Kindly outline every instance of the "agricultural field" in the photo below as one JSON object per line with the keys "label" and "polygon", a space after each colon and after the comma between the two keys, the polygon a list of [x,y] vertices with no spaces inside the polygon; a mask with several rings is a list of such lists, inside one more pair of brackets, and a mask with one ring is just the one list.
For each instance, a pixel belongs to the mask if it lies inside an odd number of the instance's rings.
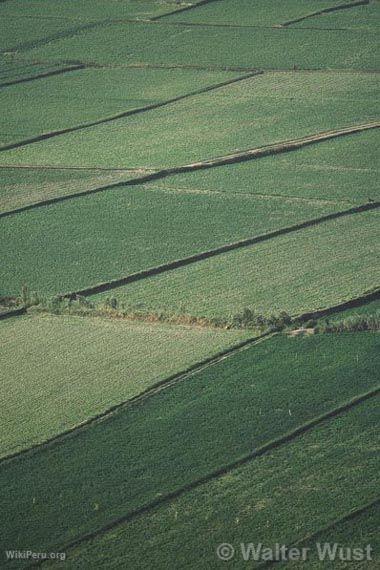
{"label": "agricultural field", "polygon": [[[43,78],[36,81],[9,86],[0,90],[0,106],[11,111],[0,119],[0,147],[7,147],[12,144],[36,139],[40,136],[72,128],[77,129],[93,123],[106,122],[131,111],[142,110],[188,93],[232,80],[239,76],[236,73],[186,70],[175,71],[171,70],[141,69],[74,69],[68,72]],[[39,112],[44,104],[44,113]],[[57,108],[62,112],[57,114]]]}
{"label": "agricultural field", "polygon": [[[302,69],[358,69],[375,70],[378,54],[375,31],[345,30],[314,29],[278,28],[212,27],[166,23],[161,20],[153,23],[116,23],[105,25],[94,24],[76,32],[51,41],[30,46],[25,56],[28,60],[58,62],[67,60],[91,63],[96,62],[103,65],[149,65],[172,66],[190,65],[209,67],[256,69],[292,69],[296,66]],[[93,46],[90,55],[87,49],[89,45]],[[352,52],[358,55],[353,59]],[[21,50],[12,52],[18,54]]]}
{"label": "agricultural field", "polygon": [[[38,315],[1,322],[2,333],[6,339],[2,348],[1,363],[2,374],[1,399],[6,401],[1,423],[2,439],[0,449],[0,455],[6,455],[48,439],[114,406],[135,396],[168,377],[194,364],[239,342],[252,335],[245,331],[212,331],[208,329],[161,325],[124,321],[120,323],[107,319],[67,316]],[[12,356],[17,350],[20,360],[15,361]],[[42,366],[41,353],[45,357]]]}
{"label": "agricultural field", "polygon": [[[102,21],[125,18],[140,19],[150,18],[170,13],[181,8],[182,3],[175,0],[118,0],[105,3],[103,0],[82,0],[80,3],[75,0],[66,0],[63,2],[55,3],[48,0],[28,0],[27,4],[23,6],[22,15],[28,18],[52,18],[69,21]],[[20,16],[20,8],[18,0],[7,0],[6,4],[0,8],[4,17],[16,17]],[[197,0],[185,3],[188,5],[197,5]]]}
{"label": "agricultural field", "polygon": [[[129,306],[142,306],[151,311],[174,311],[210,317],[231,316],[240,312],[246,307],[265,313],[284,311],[294,315],[327,307],[356,297],[378,285],[380,275],[378,268],[372,262],[376,257],[375,244],[379,234],[379,215],[374,212],[364,212],[324,223],[270,240],[211,258],[112,290],[112,295]],[[110,293],[103,293],[98,297],[103,297]],[[214,277],[210,283],[210,274]]]}
{"label": "agricultural field", "polygon": [[[215,546],[226,541],[233,545],[252,542],[252,536],[259,535],[262,543],[270,546],[278,541],[282,544],[289,544],[314,532],[328,523],[375,499],[378,474],[373,450],[376,428],[376,402],[372,401],[357,407],[347,413],[321,425],[292,442],[215,478],[137,517],[77,546],[69,555],[68,568],[87,568],[94,564],[99,568],[121,567],[124,563],[139,569],[156,564],[161,568],[170,568],[187,563],[191,553],[191,566],[216,568],[220,566],[215,558]],[[247,564],[238,555],[230,564],[231,568],[240,568]],[[364,463],[366,467],[366,478],[356,466]],[[173,547],[174,543],[183,545],[179,552]],[[140,552],[143,548],[145,553],[142,561]],[[260,566],[251,560],[253,567]],[[360,546],[366,545],[359,538]]]}
{"label": "agricultural field", "polygon": [[156,187],[186,192],[224,193],[236,195],[249,194],[259,197],[278,197],[299,199],[309,204],[322,201],[340,203],[343,208],[345,204],[365,204],[369,199],[380,200],[380,194],[378,181],[379,171],[377,164],[377,157],[380,151],[380,138],[376,129],[325,141],[315,145],[303,147],[295,151],[272,156],[263,157],[259,160],[251,160],[199,171],[180,173],[165,179],[152,181],[146,187]]}
{"label": "agricultural field", "polygon": [[[346,0],[282,0],[280,3],[275,0],[267,0],[265,3],[259,0],[239,0],[239,9],[237,10],[237,1],[221,0],[216,3],[210,2],[198,7],[197,10],[192,10],[170,14],[162,19],[163,22],[181,22],[201,24],[217,24],[241,26],[249,26],[262,27],[280,25],[293,20],[303,18],[307,18],[306,22],[312,14],[344,4],[346,4]],[[337,12],[340,16],[341,11]]]}
{"label": "agricultural field", "polygon": [[[251,196],[231,196],[227,194],[175,193],[161,189],[121,185],[116,188],[20,213],[3,219],[2,232],[4,245],[1,293],[7,295],[17,294],[24,283],[33,291],[52,294],[76,291],[94,284],[118,278],[159,265],[272,231],[347,208],[345,204],[304,202],[290,199],[266,198],[254,201]],[[17,243],[18,258],[16,263],[12,247]]]}
{"label": "agricultural field", "polygon": [[378,32],[380,24],[380,0],[376,0],[367,5],[359,5],[349,10],[342,10],[315,16],[311,19],[306,19],[301,22],[294,23],[294,26],[303,27],[327,28],[332,30],[341,29],[361,30],[365,33],[370,32]]}
{"label": "agricultural field", "polygon": [[[163,168],[187,164],[262,146],[358,125],[376,123],[378,102],[376,89],[378,81],[376,74],[346,73],[273,72],[242,79],[232,84],[173,103],[170,108],[162,107],[149,112],[123,118],[17,148],[0,153],[0,164],[11,165],[123,168]],[[357,100],[363,102],[358,107]]]}
{"label": "agricultural field", "polygon": [[96,191],[99,187],[111,185],[141,177],[145,173],[141,171],[111,171],[75,169],[48,169],[28,168],[0,167],[1,182],[0,191],[0,216],[12,211],[30,206],[49,200],[59,199],[63,197],[84,192]]}
{"label": "agricultural field", "polygon": [[[327,336],[298,340],[274,337],[233,356],[146,400],[144,405],[116,412],[104,422],[96,423],[50,448],[43,448],[4,464],[1,475],[2,502],[5,509],[12,509],[13,515],[9,527],[3,527],[2,544],[17,535],[21,549],[30,541],[31,545],[51,548],[59,541],[64,544],[72,540],[79,528],[82,534],[98,528],[121,516],[126,516],[142,506],[202,478],[220,468],[232,464],[316,418],[349,402],[359,394],[372,393],[376,385],[378,342],[376,335],[364,334],[358,339],[351,335],[338,337],[333,345]],[[374,411],[364,419],[361,437],[372,437]],[[31,502],[30,491],[32,483],[35,508],[30,512],[27,526],[22,515],[25,503]],[[284,363],[282,379],[272,379],[273,360]],[[54,525],[57,495],[60,503],[60,522]],[[323,355],[323,365],[318,374],[316,364]],[[80,471],[76,467],[84,456],[86,460]],[[296,402],[291,396],[293,389],[297,395]],[[359,360],[351,349],[360,353]],[[373,410],[372,402],[364,405]],[[352,371],[345,375],[345,366]],[[50,487],[46,491],[46,478]]]}
{"label": "agricultural field", "polygon": [[[380,511],[378,433],[380,385],[379,143],[380,137],[378,46],[380,0],[0,0],[0,501],[1,505],[0,568],[60,567],[66,570],[158,570],[280,567],[319,570],[375,570],[380,564],[377,530]],[[373,549],[360,561],[322,559],[316,546],[325,542],[341,548]],[[277,546],[306,548],[306,560],[261,558],[259,545],[275,552]]]}

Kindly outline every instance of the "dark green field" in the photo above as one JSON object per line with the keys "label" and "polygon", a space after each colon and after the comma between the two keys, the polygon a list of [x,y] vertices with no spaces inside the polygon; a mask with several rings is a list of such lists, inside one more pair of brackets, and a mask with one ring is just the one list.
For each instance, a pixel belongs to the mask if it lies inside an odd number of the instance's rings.
{"label": "dark green field", "polygon": [[[332,421],[327,422],[288,445],[280,447],[264,456],[196,488],[158,508],[154,509],[126,524],[119,525],[97,539],[85,542],[70,553],[68,568],[86,568],[93,564],[100,568],[131,566],[135,568],[144,568],[156,564],[161,568],[171,568],[179,564],[212,568],[220,567],[215,551],[218,544],[227,542],[239,548],[240,543],[251,543],[252,539],[270,546],[277,542],[288,544],[318,530],[329,522],[376,498],[376,487],[378,480],[377,460],[373,452],[377,417],[375,401],[360,406]],[[229,565],[237,569],[247,565],[237,551],[235,558]],[[365,479],[359,466],[364,464],[366,468]],[[256,566],[252,560],[249,565]],[[180,543],[181,549],[175,548]]]}
{"label": "dark green field", "polygon": [[[254,452],[262,446],[281,437],[313,419],[342,405],[356,396],[373,390],[376,384],[379,348],[377,335],[338,335],[332,343],[328,335],[307,339],[271,338],[197,374],[160,395],[154,396],[144,404],[112,415],[106,421],[93,425],[58,445],[12,461],[1,469],[2,502],[6,512],[12,513],[7,527],[3,527],[3,545],[18,537],[20,548],[33,547],[53,548],[57,544],[73,540],[78,533],[90,532],[109,522],[207,475]],[[27,523],[22,515],[26,504],[31,504]],[[59,497],[60,519],[56,524],[57,496]]]}

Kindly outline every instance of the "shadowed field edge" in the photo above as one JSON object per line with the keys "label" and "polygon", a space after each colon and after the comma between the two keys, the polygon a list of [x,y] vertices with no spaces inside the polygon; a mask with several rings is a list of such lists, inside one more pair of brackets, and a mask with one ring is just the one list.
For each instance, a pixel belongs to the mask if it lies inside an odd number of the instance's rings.
{"label": "shadowed field edge", "polygon": [[380,207],[380,202],[372,202],[345,210],[329,214],[293,225],[239,241],[223,245],[217,248],[209,250],[157,266],[139,271],[117,279],[104,282],[75,291],[62,294],[58,297],[73,299],[79,296],[90,296],[112,290],[128,284],[183,267],[232,251],[267,241],[291,233],[295,232],[343,217],[377,209]]}

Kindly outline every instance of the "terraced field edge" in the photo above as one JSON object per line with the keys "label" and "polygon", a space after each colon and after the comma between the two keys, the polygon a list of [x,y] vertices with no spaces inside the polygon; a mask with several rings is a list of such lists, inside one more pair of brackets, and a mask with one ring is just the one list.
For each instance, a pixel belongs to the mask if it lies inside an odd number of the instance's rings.
{"label": "terraced field edge", "polygon": [[326,8],[304,16],[300,17],[299,18],[282,23],[279,27],[286,27],[298,22],[331,12],[347,9],[353,8],[362,5],[368,5],[370,0],[356,0],[356,1],[344,4],[342,4]]}
{"label": "terraced field edge", "polygon": [[[0,147],[0,152],[2,152],[36,143],[58,136],[96,126],[130,116],[143,113],[152,110],[204,93],[244,80],[254,76],[263,74],[263,71],[258,70],[236,78],[231,79],[190,92],[167,100],[122,112],[111,116],[98,119],[94,121],[88,122],[58,130],[48,132]],[[82,69],[79,65],[77,69]],[[86,67],[84,64],[82,67]]]}

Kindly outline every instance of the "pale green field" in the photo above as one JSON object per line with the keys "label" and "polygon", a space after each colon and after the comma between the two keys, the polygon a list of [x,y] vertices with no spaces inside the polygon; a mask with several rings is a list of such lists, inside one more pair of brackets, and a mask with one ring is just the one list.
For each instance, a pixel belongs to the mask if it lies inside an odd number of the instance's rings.
{"label": "pale green field", "polygon": [[344,203],[366,203],[369,199],[380,200],[378,158],[380,151],[380,129],[375,129],[350,136],[346,136],[305,147],[299,150],[249,161],[198,171],[179,174],[147,184],[147,188],[157,187],[185,192],[225,193],[231,195],[275,196],[285,198],[290,197],[308,202],[321,201],[342,202],[342,208]]}
{"label": "pale green field", "polygon": [[[157,311],[161,310],[183,312],[201,316],[229,316],[241,312],[245,306],[267,313],[283,311],[295,314],[330,306],[355,297],[378,285],[380,277],[377,243],[379,236],[379,214],[372,212],[367,212],[328,222],[237,251],[228,253],[113,290],[110,294],[129,305],[138,304],[148,310]],[[97,297],[104,298],[106,293]]]}
{"label": "pale green field", "polygon": [[377,117],[379,80],[376,74],[305,72],[284,73],[278,72],[252,77],[236,83],[174,103],[169,106],[40,142],[0,153],[0,164],[21,165],[103,167],[160,167],[181,165],[222,155],[321,132],[374,121]]}
{"label": "pale green field", "polygon": [[1,358],[1,378],[0,399],[2,403],[0,457],[16,452],[54,436],[121,402],[130,399],[159,381],[192,365],[199,361],[236,343],[253,334],[239,331],[222,331],[188,327],[70,316],[39,315],[10,319],[1,323],[0,330],[3,338]]}
{"label": "pale green field", "polygon": [[[144,108],[237,77],[238,73],[218,72],[197,70],[143,69],[99,69],[92,68],[73,71],[66,73],[6,87],[0,90],[0,107],[8,110],[0,118],[0,146],[25,140],[49,132],[77,126],[112,117],[120,113]],[[80,131],[80,137],[86,131]]]}
{"label": "pale green field", "polygon": [[110,171],[50,169],[16,168],[0,168],[1,183],[0,188],[0,212],[9,211],[45,200],[53,199],[62,196],[66,196],[112,184],[142,176],[143,172],[129,171]]}
{"label": "pale green field", "polygon": [[284,22],[306,16],[314,12],[346,3],[347,0],[280,0],[239,0],[222,0],[217,2],[211,2],[201,6],[199,8],[166,16],[161,20],[164,22],[177,22],[232,25],[243,26],[271,26],[281,24]]}

